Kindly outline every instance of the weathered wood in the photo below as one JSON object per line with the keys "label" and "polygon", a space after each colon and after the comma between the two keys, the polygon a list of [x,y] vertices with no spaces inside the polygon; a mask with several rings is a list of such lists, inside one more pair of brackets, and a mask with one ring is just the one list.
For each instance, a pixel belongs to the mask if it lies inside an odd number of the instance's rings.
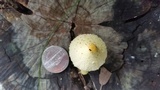
{"label": "weathered wood", "polygon": [[[47,71],[41,64],[41,55],[46,46],[53,45],[57,45],[65,48],[68,52],[68,48],[71,40],[70,32],[69,34],[73,22],[75,24],[75,28],[73,30],[76,36],[80,34],[87,33],[93,33],[97,35],[102,38],[105,42],[107,46],[108,52],[108,57],[105,64],[103,66],[113,73],[108,83],[104,85],[102,90],[158,90],[160,85],[159,79],[160,75],[159,56],[160,51],[159,36],[160,22],[159,24],[160,7],[157,0],[125,0],[121,1],[117,0],[101,0],[97,1],[81,0],[80,1],[74,0],[35,0],[30,0],[27,6],[34,11],[33,15],[27,16],[24,15],[20,16],[13,16],[18,12],[4,12],[0,17],[0,85],[7,90],[76,90],[84,90],[84,84],[81,80],[76,69],[71,62],[66,70],[61,73],[57,74],[53,74]],[[85,77],[87,85],[90,89],[99,89],[100,85],[98,81],[99,75],[99,70],[91,72]],[[129,44],[127,49],[127,43]],[[107,22],[107,24],[103,23]]]}
{"label": "weathered wood", "polygon": [[[84,89],[80,80],[79,82],[77,77],[77,81],[75,85],[70,74],[72,66],[67,68],[65,71],[59,74],[54,74],[50,73],[41,66],[41,54],[46,46],[45,42],[49,41],[49,45],[56,45],[61,46],[67,50],[69,46],[70,40],[70,34],[69,32],[71,28],[71,22],[75,23],[76,27],[73,30],[76,35],[89,32],[95,33],[93,31],[97,32],[98,28],[96,29],[97,26],[90,26],[93,24],[97,24],[103,20],[111,20],[113,15],[111,7],[115,1],[108,1],[102,0],[97,2],[93,1],[87,1],[83,0],[79,2],[74,0],[64,1],[63,0],[59,1],[54,0],[52,1],[36,1],[39,3],[34,3],[34,1],[30,0],[28,7],[35,11],[33,15],[29,16],[21,15],[21,19],[13,16],[15,13],[11,12],[12,13],[6,12],[2,14],[11,22],[13,26],[4,26],[11,28],[9,30],[3,29],[7,31],[1,34],[2,38],[1,49],[1,64],[5,64],[0,68],[2,72],[1,77],[1,81],[4,85],[6,89],[10,89],[10,87],[14,87],[17,89],[40,89],[44,90],[49,89],[59,90],[60,89],[65,90],[65,89],[69,90],[73,89],[80,90]],[[10,86],[6,87],[9,82]],[[99,10],[103,8],[103,11]],[[90,21],[90,24],[86,23]],[[100,36],[103,33],[99,33]],[[7,60],[5,62],[5,56]],[[12,82],[18,82],[16,84]],[[88,28],[89,26],[90,30]]]}

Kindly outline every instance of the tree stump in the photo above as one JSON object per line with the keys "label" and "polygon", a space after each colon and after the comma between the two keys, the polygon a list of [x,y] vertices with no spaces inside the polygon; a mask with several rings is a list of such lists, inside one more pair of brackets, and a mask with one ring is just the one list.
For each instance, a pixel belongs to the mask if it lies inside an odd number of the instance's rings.
{"label": "tree stump", "polygon": [[[158,0],[112,0],[87,1],[89,0],[49,0],[29,0],[27,7],[33,11],[33,15],[27,15],[21,14],[12,8],[11,9],[3,10],[0,16],[0,89],[9,90],[87,90],[84,87],[84,83],[81,78],[78,74],[78,70],[73,66],[71,60],[66,70],[61,73],[56,74],[48,72],[43,66],[41,60],[42,53],[47,46],[53,45],[62,46],[68,53],[69,44],[73,38],[70,32],[72,31],[76,36],[80,34],[89,33],[95,34],[102,38],[106,43],[108,52],[108,56],[104,65],[109,71],[113,73],[108,83],[103,86],[102,90],[158,90],[160,87],[160,82],[159,74],[160,76],[159,55],[160,52],[159,35],[160,8]],[[84,78],[88,89],[93,90],[99,90],[100,86],[98,79],[99,77],[99,70],[88,73]]]}

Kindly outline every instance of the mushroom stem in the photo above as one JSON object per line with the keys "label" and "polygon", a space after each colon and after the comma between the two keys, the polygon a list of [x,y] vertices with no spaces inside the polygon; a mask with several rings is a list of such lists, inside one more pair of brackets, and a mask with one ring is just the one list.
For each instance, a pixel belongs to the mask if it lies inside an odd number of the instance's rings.
{"label": "mushroom stem", "polygon": [[88,71],[80,70],[80,72],[83,76],[84,75],[88,74]]}
{"label": "mushroom stem", "polygon": [[97,52],[97,46],[95,44],[91,43],[88,47],[91,52]]}

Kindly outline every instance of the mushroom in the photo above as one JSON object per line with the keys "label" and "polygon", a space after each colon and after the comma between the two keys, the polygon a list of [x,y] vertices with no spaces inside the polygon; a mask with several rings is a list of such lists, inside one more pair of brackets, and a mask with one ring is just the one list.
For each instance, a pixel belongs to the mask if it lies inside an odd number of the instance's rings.
{"label": "mushroom", "polygon": [[47,48],[46,48],[43,53],[42,56],[42,63],[46,70],[48,70],[50,72],[55,73],[59,73],[65,70],[67,67],[69,63],[69,57],[66,51],[62,48],[58,46],[51,46]]}
{"label": "mushroom", "polygon": [[69,55],[74,66],[78,68],[83,75],[87,74],[90,71],[94,71],[99,69],[105,62],[105,60],[107,56],[107,51],[106,46],[104,42],[101,38],[96,35],[92,34],[82,34],[78,36],[74,39],[72,41],[70,44],[69,49]]}

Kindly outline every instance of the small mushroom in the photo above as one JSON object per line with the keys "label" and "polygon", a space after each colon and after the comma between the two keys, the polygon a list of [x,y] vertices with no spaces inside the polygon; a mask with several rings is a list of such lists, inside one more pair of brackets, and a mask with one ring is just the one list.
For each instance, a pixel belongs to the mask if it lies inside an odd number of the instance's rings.
{"label": "small mushroom", "polygon": [[65,70],[67,67],[69,63],[69,57],[66,51],[62,48],[58,46],[51,46],[47,48],[46,48],[43,53],[42,56],[42,63],[46,70],[48,70],[50,72],[55,73],[59,73]]}
{"label": "small mushroom", "polygon": [[92,34],[83,34],[78,36],[70,43],[69,50],[69,55],[71,59],[71,60],[73,63],[73,65],[79,69],[83,75],[87,74],[90,71],[94,71],[99,69],[101,65],[102,66],[105,62],[105,60],[107,56],[107,51],[106,46],[104,42],[101,38],[96,35]]}

